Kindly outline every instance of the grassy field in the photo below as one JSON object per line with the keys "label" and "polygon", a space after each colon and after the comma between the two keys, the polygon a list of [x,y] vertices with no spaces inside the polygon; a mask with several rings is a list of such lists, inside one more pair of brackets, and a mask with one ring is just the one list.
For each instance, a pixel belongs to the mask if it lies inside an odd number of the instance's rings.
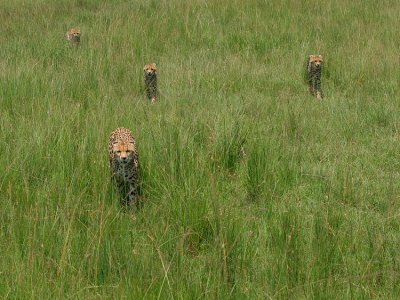
{"label": "grassy field", "polygon": [[[19,299],[90,299],[99,298],[158,299],[334,299],[397,298],[400,292],[400,59],[400,2],[394,0],[282,1],[240,0],[188,1],[2,0],[0,4],[0,45],[0,298]],[[110,180],[107,152],[108,135],[118,126],[131,128],[139,146],[144,203],[142,210],[127,212],[121,209],[116,188]],[[323,102],[309,96],[303,77],[307,54],[321,54],[326,58],[322,76]],[[160,98],[154,106],[146,99],[143,83],[143,64],[157,62]],[[78,26],[82,32],[81,47],[75,48],[62,38],[68,28]]]}

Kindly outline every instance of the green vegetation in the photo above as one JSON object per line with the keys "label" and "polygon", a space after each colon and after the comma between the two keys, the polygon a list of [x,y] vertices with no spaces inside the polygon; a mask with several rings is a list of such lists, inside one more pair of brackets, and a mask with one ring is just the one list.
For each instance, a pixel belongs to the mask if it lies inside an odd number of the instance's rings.
{"label": "green vegetation", "polygon": [[[0,23],[3,29],[0,42],[0,298],[91,299],[95,298],[164,299],[296,299],[300,298],[333,299],[397,298],[400,292],[400,118],[399,1],[286,1],[238,0],[192,1],[3,0],[0,4]],[[144,205],[140,211],[123,211],[119,205],[118,194],[110,179],[107,152],[108,135],[118,126],[130,128],[136,137],[140,152]],[[303,79],[307,54],[321,54],[326,58],[321,81],[325,99],[320,102],[311,97]],[[160,100],[153,106],[145,96],[142,68],[148,62],[157,62]],[[80,48],[68,44],[62,37],[70,27],[80,27],[82,35]]]}

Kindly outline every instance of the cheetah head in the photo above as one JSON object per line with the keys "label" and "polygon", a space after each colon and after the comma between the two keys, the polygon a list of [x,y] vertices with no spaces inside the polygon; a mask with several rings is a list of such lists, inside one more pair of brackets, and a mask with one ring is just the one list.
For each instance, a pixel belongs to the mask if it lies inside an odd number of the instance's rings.
{"label": "cheetah head", "polygon": [[123,164],[127,164],[128,163],[133,159],[133,154],[135,150],[135,146],[133,143],[129,143],[124,141],[118,141],[113,144],[112,149],[112,155],[114,159]]}
{"label": "cheetah head", "polygon": [[71,31],[72,36],[74,41],[79,42],[80,40],[80,36],[81,34],[80,29],[74,28],[72,28]]}
{"label": "cheetah head", "polygon": [[323,62],[322,55],[310,55],[309,59],[310,63],[316,67],[316,68],[320,68]]}
{"label": "cheetah head", "polygon": [[145,76],[151,77],[156,74],[157,68],[156,69],[156,64],[154,63],[150,63],[152,64],[147,64],[144,66],[144,70]]}

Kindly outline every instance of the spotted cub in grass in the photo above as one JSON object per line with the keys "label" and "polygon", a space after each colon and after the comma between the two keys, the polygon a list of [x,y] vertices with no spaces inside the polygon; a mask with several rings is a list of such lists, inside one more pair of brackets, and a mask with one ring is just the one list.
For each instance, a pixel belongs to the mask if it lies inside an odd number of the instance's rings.
{"label": "spotted cub in grass", "polygon": [[138,196],[139,198],[139,156],[136,144],[136,141],[130,130],[122,127],[119,127],[111,133],[108,146],[109,154],[109,162],[113,178],[118,187],[121,199],[121,203],[124,207],[139,206]]}
{"label": "spotted cub in grass", "polygon": [[144,67],[144,77],[145,85],[147,96],[151,101],[151,103],[155,103],[157,100],[157,93],[158,95],[157,86],[157,70],[155,62],[150,64],[146,64]]}
{"label": "spotted cub in grass", "polygon": [[312,95],[316,96],[317,99],[322,99],[321,82],[321,72],[323,60],[322,55],[309,55],[307,63],[307,83],[308,81],[309,90]]}
{"label": "spotted cub in grass", "polygon": [[65,35],[65,39],[71,43],[76,45],[80,45],[80,42],[81,32],[79,28],[72,28],[66,32]]}

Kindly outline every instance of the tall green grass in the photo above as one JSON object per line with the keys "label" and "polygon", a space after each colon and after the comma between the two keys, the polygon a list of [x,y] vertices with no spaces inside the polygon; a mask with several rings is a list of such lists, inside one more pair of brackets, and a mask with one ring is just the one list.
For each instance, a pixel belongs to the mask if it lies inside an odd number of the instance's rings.
{"label": "tall green grass", "polygon": [[[395,1],[214,1],[77,1],[20,0],[0,2],[0,44],[0,298],[102,298],[163,299],[368,298],[396,298],[400,291],[399,148],[400,121],[399,88],[399,3]],[[139,147],[144,205],[140,210],[126,212],[119,205],[118,194],[110,179],[107,157],[108,135],[118,126],[131,128]],[[315,53],[324,55],[322,86],[325,98],[320,103],[309,95],[303,77],[306,56]],[[150,61],[158,64],[160,101],[152,106],[145,97],[142,69]],[[62,37],[70,27],[80,27],[82,32],[81,47],[72,47]]]}

